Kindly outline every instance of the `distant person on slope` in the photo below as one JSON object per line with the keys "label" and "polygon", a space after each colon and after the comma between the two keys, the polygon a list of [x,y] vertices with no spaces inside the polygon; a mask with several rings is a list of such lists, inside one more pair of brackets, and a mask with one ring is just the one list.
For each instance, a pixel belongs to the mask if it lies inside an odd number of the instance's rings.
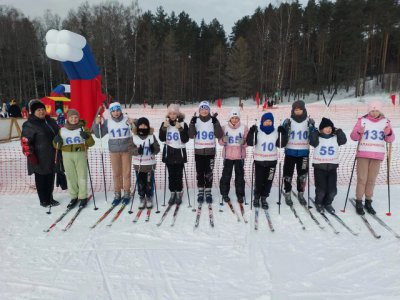
{"label": "distant person on slope", "polygon": [[164,121],[161,125],[159,132],[159,137],[160,141],[164,142],[164,146],[162,156],[162,161],[165,163],[168,170],[168,182],[171,195],[168,204],[171,205],[175,204],[179,206],[182,202],[183,192],[183,173],[184,165],[187,161],[187,154],[185,144],[189,141],[188,126],[184,121],[185,115],[179,111],[179,106],[176,104],[171,104],[168,108],[168,112]]}
{"label": "distant person on slope", "polygon": [[53,199],[54,182],[56,169],[55,160],[55,150],[52,143],[53,139],[57,135],[59,128],[55,120],[46,114],[45,105],[38,100],[32,100],[29,105],[30,109],[30,114],[28,120],[22,124],[21,142],[23,153],[27,157],[28,171],[28,175],[35,174],[35,183],[41,206],[46,207],[50,205],[55,206],[59,205],[59,203]]}
{"label": "distant person on slope", "polygon": [[233,169],[235,170],[235,188],[237,201],[240,203],[244,203],[245,191],[244,168],[244,160],[246,156],[246,140],[248,132],[247,126],[242,123],[240,119],[240,112],[239,108],[233,108],[230,113],[228,123],[222,127],[223,137],[219,139],[219,145],[224,146],[222,155],[224,160],[223,165],[223,169],[220,181],[220,192],[225,203],[226,202],[230,202],[229,194]]}
{"label": "distant person on slope", "polygon": [[10,103],[10,107],[8,113],[10,118],[22,118],[22,115],[21,110],[19,106],[16,101],[17,100],[12,99]]}
{"label": "distant person on slope", "polygon": [[355,141],[359,141],[356,157],[357,161],[357,175],[356,198],[356,213],[360,215],[365,215],[362,202],[363,197],[365,194],[365,202],[364,207],[370,215],[376,213],[372,206],[372,198],[376,179],[379,173],[381,163],[385,157],[385,143],[393,143],[395,136],[390,121],[382,114],[383,102],[374,100],[368,103],[368,114],[359,118],[351,133],[351,139]]}
{"label": "distant person on slope", "polygon": [[197,200],[200,205],[204,202],[204,195],[205,195],[207,203],[211,204],[213,200],[211,190],[212,190],[213,174],[216,150],[216,143],[215,138],[220,139],[224,135],[220,124],[217,118],[217,114],[211,115],[210,112],[210,106],[208,101],[202,101],[199,105],[199,116],[194,115],[191,120],[189,126],[189,138],[194,139],[195,156],[196,170],[197,176],[198,196]]}
{"label": "distant person on slope", "polygon": [[292,103],[291,118],[285,119],[282,125],[285,130],[285,138],[288,141],[285,149],[285,155],[283,171],[284,187],[284,195],[286,204],[292,207],[293,203],[291,199],[292,184],[292,180],[295,166],[297,171],[297,183],[298,199],[301,205],[306,205],[307,203],[304,197],[305,186],[307,181],[307,176],[309,169],[309,139],[310,135],[315,129],[315,124],[314,120],[308,117],[304,101],[299,100]]}
{"label": "distant person on slope", "polygon": [[[130,201],[131,175],[131,171],[132,159],[131,152],[133,145],[131,127],[135,121],[122,114],[122,108],[120,102],[114,102],[109,105],[109,110],[111,117],[110,119],[103,119],[100,117],[96,117],[95,122],[92,127],[93,132],[97,138],[103,137],[107,134],[109,134],[108,144],[110,155],[111,166],[113,174],[114,190],[115,197],[112,203],[113,207],[118,205],[122,202],[127,205]],[[121,192],[122,188],[124,193],[121,199]]]}
{"label": "distant person on slope", "polygon": [[315,203],[317,211],[321,213],[325,209],[331,214],[335,213],[332,203],[337,193],[337,169],[339,165],[339,146],[343,145],[348,141],[345,134],[340,128],[335,128],[333,122],[327,118],[322,118],[321,122],[319,126],[319,131],[316,130],[310,134],[310,145],[315,147],[312,164],[314,168],[315,190]]}
{"label": "distant person on slope", "polygon": [[53,144],[55,148],[61,150],[63,155],[63,161],[67,182],[68,190],[71,200],[67,207],[71,209],[75,207],[79,201],[79,207],[85,207],[88,200],[87,185],[88,177],[87,148],[95,144],[94,140],[88,128],[85,127],[86,121],[80,119],[78,111],[74,109],[69,109],[67,113],[67,120],[64,127],[59,130],[59,134],[53,139]]}

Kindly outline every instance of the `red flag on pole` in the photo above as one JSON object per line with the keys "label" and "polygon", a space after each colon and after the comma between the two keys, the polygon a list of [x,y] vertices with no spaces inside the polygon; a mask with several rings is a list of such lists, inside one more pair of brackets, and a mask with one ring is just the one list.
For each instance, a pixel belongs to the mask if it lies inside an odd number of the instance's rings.
{"label": "red flag on pole", "polygon": [[260,96],[258,91],[256,94],[256,98],[255,101],[256,99],[257,109],[259,107],[260,101]]}
{"label": "red flag on pole", "polygon": [[223,99],[219,98],[217,100],[217,107],[220,108],[221,108],[222,104],[222,100]]}
{"label": "red flag on pole", "polygon": [[394,94],[391,95],[392,104],[395,105],[396,97],[396,95]]}

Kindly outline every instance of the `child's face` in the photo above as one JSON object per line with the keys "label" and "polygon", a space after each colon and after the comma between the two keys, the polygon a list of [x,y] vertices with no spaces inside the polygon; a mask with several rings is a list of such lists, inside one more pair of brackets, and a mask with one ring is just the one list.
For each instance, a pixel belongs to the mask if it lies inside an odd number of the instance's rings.
{"label": "child's face", "polygon": [[303,110],[301,108],[297,108],[294,110],[294,114],[297,116],[301,116],[303,114]]}
{"label": "child's face", "polygon": [[205,109],[200,109],[199,112],[200,116],[205,117],[209,115],[209,110]]}
{"label": "child's face", "polygon": [[263,126],[272,126],[273,123],[272,120],[267,119],[263,122]]}
{"label": "child's face", "polygon": [[235,125],[239,123],[240,119],[240,118],[235,116],[231,118],[230,121],[232,125]]}
{"label": "child's face", "polygon": [[120,110],[116,110],[112,112],[111,111],[111,116],[114,118],[119,118],[121,116],[122,112]]}
{"label": "child's face", "polygon": [[327,135],[328,135],[332,133],[332,127],[329,126],[324,128],[320,131],[324,134]]}
{"label": "child's face", "polygon": [[172,111],[168,113],[168,117],[171,121],[175,121],[177,118],[177,113]]}
{"label": "child's face", "polygon": [[69,117],[68,118],[68,123],[72,125],[74,125],[78,124],[79,120],[79,117],[77,115],[73,115]]}
{"label": "child's face", "polygon": [[380,113],[380,111],[378,110],[373,110],[369,112],[369,115],[374,118],[375,118],[379,117]]}
{"label": "child's face", "polygon": [[147,129],[148,128],[146,124],[140,124],[138,128],[141,129]]}

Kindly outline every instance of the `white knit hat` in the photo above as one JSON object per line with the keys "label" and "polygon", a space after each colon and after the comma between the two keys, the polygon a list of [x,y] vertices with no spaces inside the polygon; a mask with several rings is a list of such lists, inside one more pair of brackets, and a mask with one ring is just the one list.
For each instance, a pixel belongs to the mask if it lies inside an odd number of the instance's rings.
{"label": "white knit hat", "polygon": [[210,111],[210,105],[208,101],[202,101],[199,105],[199,110],[202,109],[208,109],[206,110]]}
{"label": "white knit hat", "polygon": [[168,107],[168,112],[172,112],[178,114],[179,114],[179,105],[175,104],[170,104]]}
{"label": "white knit hat", "polygon": [[231,119],[233,117],[238,117],[240,120],[240,112],[239,108],[235,108],[237,107],[233,108],[232,109],[230,112],[229,119]]}
{"label": "white knit hat", "polygon": [[120,103],[118,102],[114,102],[109,105],[109,110],[110,112],[117,111],[117,110],[122,111],[122,108]]}

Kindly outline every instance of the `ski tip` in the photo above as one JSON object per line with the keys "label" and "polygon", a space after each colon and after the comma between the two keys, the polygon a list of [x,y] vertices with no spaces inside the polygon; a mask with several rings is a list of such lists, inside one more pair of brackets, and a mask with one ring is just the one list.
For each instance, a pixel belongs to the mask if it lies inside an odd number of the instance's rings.
{"label": "ski tip", "polygon": [[390,216],[393,215],[389,212],[385,214],[388,216]]}
{"label": "ski tip", "polygon": [[132,214],[134,212],[130,210],[130,211],[127,212],[130,214]]}
{"label": "ski tip", "polygon": [[46,232],[46,233],[50,231],[50,229],[46,229],[42,231],[45,232]]}
{"label": "ski tip", "polygon": [[339,210],[343,213],[345,213],[345,210]]}

